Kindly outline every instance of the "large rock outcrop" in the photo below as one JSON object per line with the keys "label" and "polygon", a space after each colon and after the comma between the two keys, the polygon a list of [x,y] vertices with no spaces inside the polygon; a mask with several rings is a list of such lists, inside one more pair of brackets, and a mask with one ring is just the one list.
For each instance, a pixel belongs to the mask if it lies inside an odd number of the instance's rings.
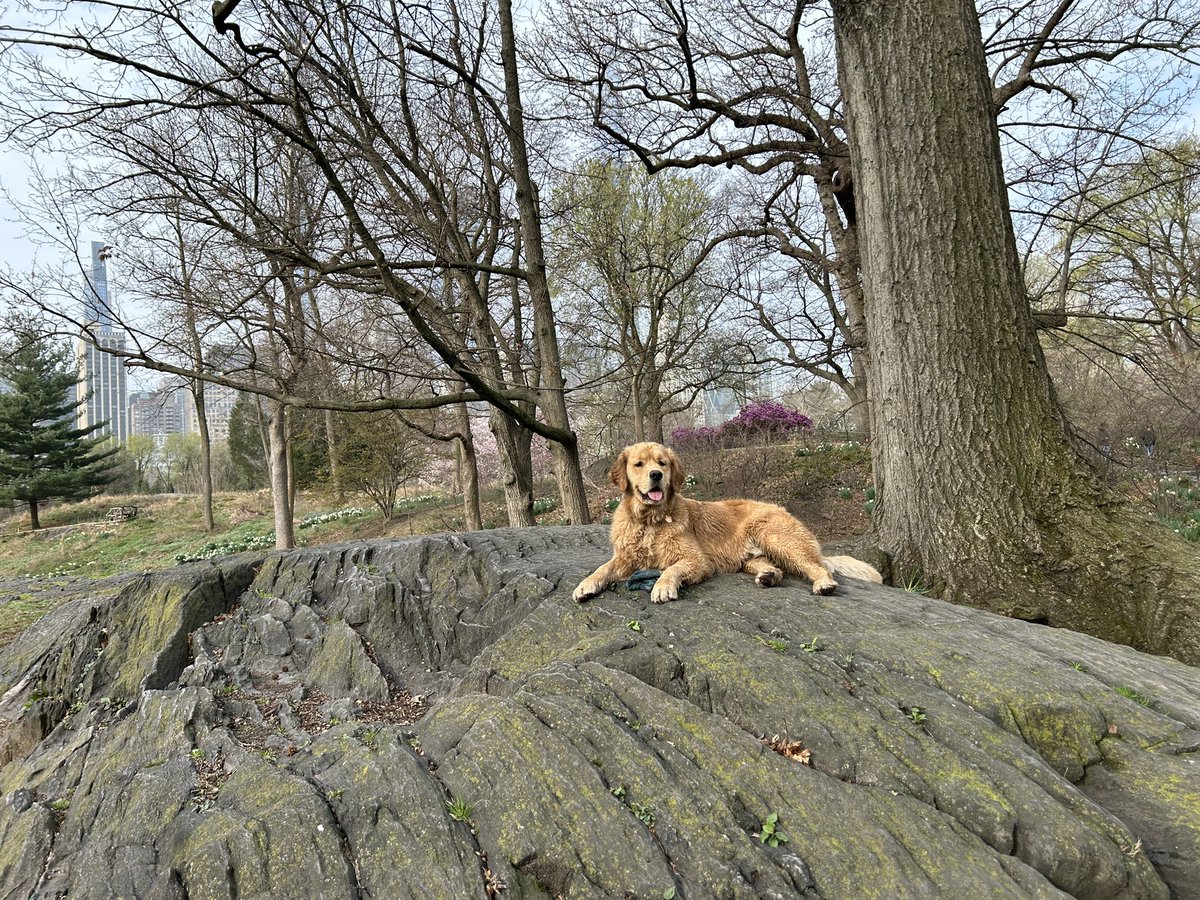
{"label": "large rock outcrop", "polygon": [[0,655],[0,897],[7,898],[571,897],[1200,897],[1200,670],[1093,639],[847,580],[836,596],[814,597],[798,582],[763,591],[741,576],[716,577],[671,605],[652,606],[646,594],[615,590],[581,607],[569,599],[574,583],[608,554],[603,528],[545,528],[336,546],[196,564],[129,582],[115,595],[73,600],[45,618]]}

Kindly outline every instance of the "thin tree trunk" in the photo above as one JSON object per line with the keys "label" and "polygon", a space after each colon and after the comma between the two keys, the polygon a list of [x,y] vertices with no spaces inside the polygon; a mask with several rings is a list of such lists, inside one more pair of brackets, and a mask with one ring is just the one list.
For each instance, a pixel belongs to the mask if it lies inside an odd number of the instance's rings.
{"label": "thin tree trunk", "polygon": [[644,398],[642,402],[643,410],[643,430],[645,435],[644,440],[660,443],[664,443],[663,418],[661,388],[663,373],[656,367],[643,382]]}
{"label": "thin tree trunk", "polygon": [[268,464],[276,538],[276,548],[287,549],[295,546],[293,515],[290,499],[290,477],[288,459],[286,407],[274,399],[268,401],[268,427],[269,451]]}
{"label": "thin tree trunk", "polygon": [[[868,381],[865,376],[856,375],[842,384],[842,388],[850,404],[846,417],[846,427],[863,441],[871,438],[871,420],[867,389]],[[855,371],[867,369],[867,352],[853,352]],[[864,360],[860,368],[858,361],[859,357]]]}
{"label": "thin tree trunk", "polygon": [[[215,529],[213,510],[213,489],[211,443],[207,422],[205,402],[205,382],[200,378],[191,379],[191,389],[196,409],[198,430],[201,443],[201,491],[203,522],[206,533],[212,533]],[[182,225],[176,207],[174,219],[177,240],[176,247],[185,297],[184,315],[192,360],[198,371],[202,368],[204,357],[202,344],[196,320],[196,300],[192,288],[192,276],[187,243]]]}
{"label": "thin tree trunk", "polygon": [[590,517],[578,454],[578,442],[571,428],[551,297],[547,280],[537,188],[532,179],[528,157],[518,71],[511,0],[500,0],[498,8],[502,47],[501,51],[513,158],[512,168],[526,262],[525,267],[534,317],[534,334],[541,365],[541,386],[539,390],[539,406],[548,425],[568,433],[571,437],[563,442],[551,441],[550,446],[563,512],[569,521],[576,524],[588,524]]}
{"label": "thin tree trunk", "polygon": [[39,501],[35,500],[31,500],[29,503],[30,512],[31,530],[36,530],[40,529],[39,510]]}
{"label": "thin tree trunk", "polygon": [[285,451],[286,457],[287,487],[288,506],[289,510],[294,511],[297,488],[294,461],[294,442],[292,428],[293,422],[291,417],[287,416],[285,409],[284,420]]}
{"label": "thin tree trunk", "polygon": [[642,390],[640,376],[635,374],[631,384],[631,395],[633,418],[633,442],[638,443],[646,440],[646,433],[641,394]]}
{"label": "thin tree trunk", "polygon": [[270,482],[270,459],[271,457],[268,418],[263,409],[263,399],[261,395],[255,394],[254,399],[258,434],[267,471],[265,473],[269,486]]}
{"label": "thin tree trunk", "polygon": [[1114,502],[1074,448],[1050,382],[1021,279],[977,14],[970,0],[910,0],[904,3],[834,0],[840,74],[847,106],[863,264],[877,502],[875,524],[881,548],[891,557],[893,580],[917,578],[950,599],[1085,631],[1193,662],[1200,661],[1200,576],[1194,552],[1165,528],[1153,532]]}
{"label": "thin tree trunk", "polygon": [[341,470],[338,451],[337,433],[334,413],[330,410],[324,410],[324,427],[330,474],[330,485],[337,501],[341,503],[345,498],[345,491],[342,483]]}
{"label": "thin tree trunk", "polygon": [[205,388],[203,379],[193,379],[192,388],[197,417],[197,423],[201,452],[201,493],[204,528],[208,534],[216,530],[213,508],[213,487],[211,442],[205,405]]}
{"label": "thin tree trunk", "polygon": [[490,414],[489,425],[497,442],[502,472],[502,481],[509,525],[513,527],[528,527],[536,524],[533,508],[532,468],[530,458],[531,432],[494,408]]}
{"label": "thin tree trunk", "polygon": [[457,427],[460,437],[456,441],[463,502],[465,528],[469,531],[483,530],[483,523],[480,502],[479,478],[477,461],[470,419],[469,410],[466,404],[459,404],[456,408]]}

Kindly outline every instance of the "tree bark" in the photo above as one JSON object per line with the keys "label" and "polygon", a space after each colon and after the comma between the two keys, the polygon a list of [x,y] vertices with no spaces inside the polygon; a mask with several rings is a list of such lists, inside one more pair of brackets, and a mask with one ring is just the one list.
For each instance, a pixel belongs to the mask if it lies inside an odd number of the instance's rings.
{"label": "tree bark", "polygon": [[479,476],[469,412],[467,404],[460,404],[456,409],[457,428],[459,433],[457,448],[463,503],[465,528],[469,531],[483,530],[483,523],[480,503]]}
{"label": "tree bark", "polygon": [[39,510],[39,501],[35,500],[31,500],[29,503],[30,512],[31,530],[36,530],[40,529]]}
{"label": "tree bark", "polygon": [[893,581],[917,579],[952,600],[1083,631],[1200,663],[1200,573],[1192,550],[1165,528],[1155,529],[1113,501],[1076,449],[1055,398],[1022,285],[977,14],[969,0],[910,0],[904,3],[833,0],[839,67],[847,109],[862,255],[877,498],[875,526],[880,547],[891,559]]}
{"label": "tree bark", "polygon": [[201,447],[201,493],[204,528],[206,533],[211,533],[216,529],[213,508],[213,486],[211,441],[208,426],[205,404],[205,382],[201,379],[192,379],[193,398],[196,408],[198,433]]}
{"label": "tree bark", "polygon": [[547,278],[537,191],[530,172],[519,81],[511,0],[500,0],[498,8],[508,117],[509,138],[513,156],[512,172],[515,183],[522,241],[526,255],[526,272],[534,318],[534,335],[542,369],[539,393],[539,406],[547,424],[569,435],[569,439],[551,441],[550,448],[564,515],[573,524],[589,524],[590,517],[579,459],[577,438],[571,430],[554,315]]}
{"label": "tree bark", "polygon": [[290,479],[288,461],[286,406],[273,399],[268,401],[268,431],[269,451],[268,464],[276,538],[276,549],[288,549],[295,546],[293,515],[290,499]]}
{"label": "tree bark", "polygon": [[489,418],[489,426],[496,440],[502,471],[502,482],[509,526],[514,527],[527,527],[536,525],[533,509],[532,463],[530,453],[532,433],[494,407]]}
{"label": "tree bark", "polygon": [[330,486],[336,499],[339,503],[345,500],[345,491],[342,482],[336,424],[333,410],[324,410],[324,428],[330,475]]}

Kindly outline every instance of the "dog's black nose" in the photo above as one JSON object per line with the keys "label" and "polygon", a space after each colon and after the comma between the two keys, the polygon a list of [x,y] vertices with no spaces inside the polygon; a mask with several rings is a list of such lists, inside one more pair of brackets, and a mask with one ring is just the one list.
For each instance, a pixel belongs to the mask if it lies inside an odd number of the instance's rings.
{"label": "dog's black nose", "polygon": [[652,482],[657,482],[661,481],[664,473],[660,470],[651,470],[649,473],[649,477]]}

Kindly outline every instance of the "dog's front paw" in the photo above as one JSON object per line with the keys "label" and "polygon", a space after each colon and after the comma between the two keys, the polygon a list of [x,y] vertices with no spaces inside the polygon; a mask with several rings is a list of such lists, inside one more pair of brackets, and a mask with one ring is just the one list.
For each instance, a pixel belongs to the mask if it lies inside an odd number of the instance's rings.
{"label": "dog's front paw", "polygon": [[813,583],[812,592],[817,595],[827,595],[832,593],[838,588],[838,583],[828,576],[816,579]]}
{"label": "dog's front paw", "polygon": [[650,599],[654,603],[659,604],[669,602],[678,599],[679,593],[679,586],[660,577],[652,590]]}
{"label": "dog's front paw", "polygon": [[572,597],[577,602],[583,602],[598,595],[603,590],[604,585],[593,578],[589,577],[580,583],[574,591]]}
{"label": "dog's front paw", "polygon": [[771,569],[758,574],[755,579],[756,583],[759,587],[768,588],[778,586],[782,581],[782,574],[777,570]]}

